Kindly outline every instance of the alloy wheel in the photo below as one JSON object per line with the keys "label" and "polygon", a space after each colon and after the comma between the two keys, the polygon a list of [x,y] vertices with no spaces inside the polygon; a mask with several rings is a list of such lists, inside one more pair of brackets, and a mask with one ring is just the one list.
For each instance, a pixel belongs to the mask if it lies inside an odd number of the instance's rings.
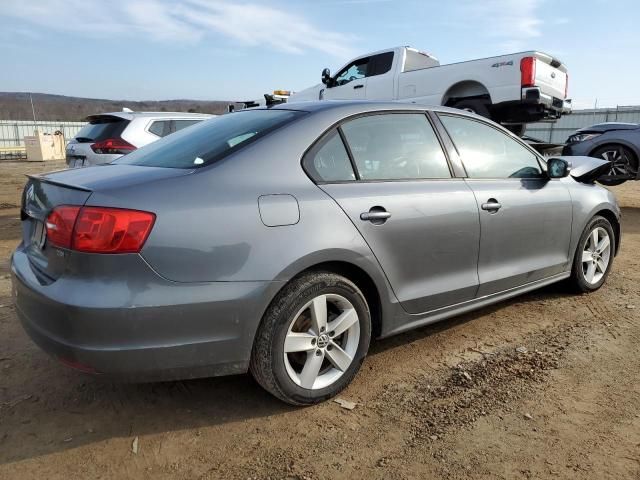
{"label": "alloy wheel", "polygon": [[314,298],[303,306],[294,317],[289,326],[284,343],[284,360],[287,373],[292,381],[303,388],[314,390],[328,387],[341,377],[352,363],[358,349],[360,338],[360,324],[358,315],[354,307],[346,298],[336,294],[324,294]]}
{"label": "alloy wheel", "polygon": [[603,159],[610,162],[610,169],[608,175],[612,176],[625,175],[637,173],[632,171],[632,166],[631,161],[625,149],[613,147],[611,149],[603,151],[600,155]]}
{"label": "alloy wheel", "polygon": [[610,261],[611,251],[611,241],[607,230],[601,227],[596,227],[591,232],[587,238],[583,247],[582,258],[582,271],[585,281],[592,285],[596,284],[602,279],[606,272]]}

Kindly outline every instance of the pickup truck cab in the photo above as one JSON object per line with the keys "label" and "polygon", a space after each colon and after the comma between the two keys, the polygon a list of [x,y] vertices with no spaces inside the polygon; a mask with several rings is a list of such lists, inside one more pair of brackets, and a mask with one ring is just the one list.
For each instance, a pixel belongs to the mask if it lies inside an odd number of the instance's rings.
{"label": "pickup truck cab", "polygon": [[357,99],[382,101],[386,100],[456,107],[490,118],[521,134],[525,123],[543,121],[553,121],[571,110],[570,102],[567,98],[568,76],[566,67],[560,61],[545,53],[534,51],[523,52],[444,65],[431,55],[409,47],[396,47],[357,57],[338,70],[333,76],[327,68],[322,71],[322,83],[291,95],[289,102],[329,99],[351,100]]}

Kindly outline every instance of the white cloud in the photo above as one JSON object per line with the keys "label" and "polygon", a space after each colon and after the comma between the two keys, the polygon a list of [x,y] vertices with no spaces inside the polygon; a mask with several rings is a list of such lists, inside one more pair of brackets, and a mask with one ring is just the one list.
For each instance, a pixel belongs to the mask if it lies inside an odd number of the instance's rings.
{"label": "white cloud", "polygon": [[138,40],[165,41],[181,44],[192,44],[204,41],[209,34],[220,34],[241,46],[264,47],[283,52],[299,54],[309,50],[315,50],[342,58],[351,56],[353,52],[350,47],[355,39],[353,35],[324,30],[310,22],[302,16],[273,7],[230,0],[184,0],[180,2],[168,0],[112,0],[108,2],[92,0],[4,0],[0,16],[10,16],[37,27],[75,33],[85,36],[102,37],[117,35],[134,37]]}
{"label": "white cloud", "polygon": [[465,25],[479,30],[484,37],[493,39],[501,48],[512,51],[532,48],[530,42],[531,40],[541,36],[541,29],[542,22],[537,13],[538,8],[544,0],[485,0],[481,2],[474,0],[465,0],[459,4],[459,15],[466,20]]}

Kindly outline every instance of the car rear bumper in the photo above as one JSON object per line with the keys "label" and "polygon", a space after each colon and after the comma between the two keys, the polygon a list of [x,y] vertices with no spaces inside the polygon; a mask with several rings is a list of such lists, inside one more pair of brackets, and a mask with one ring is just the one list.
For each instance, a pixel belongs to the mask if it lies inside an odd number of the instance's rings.
{"label": "car rear bumper", "polygon": [[66,163],[69,168],[76,168],[108,164],[123,156],[119,154],[97,154],[93,153],[85,155],[76,154],[74,155],[67,153],[66,158]]}
{"label": "car rear bumper", "polygon": [[[54,357],[66,364],[87,372],[100,374],[127,381],[169,380],[241,373],[247,372],[254,335],[269,298],[279,287],[279,282],[218,282],[191,284],[169,282],[156,275],[146,264],[140,266],[149,270],[148,280],[137,275],[135,281],[106,283],[98,278],[92,281],[63,277],[43,286],[34,271],[26,254],[18,247],[11,260],[13,294],[18,316],[25,330],[37,345]],[[138,255],[130,255],[130,261],[145,263]]]}
{"label": "car rear bumper", "polygon": [[572,108],[570,100],[564,100],[544,94],[539,87],[521,88],[521,98],[518,100],[508,101],[495,104],[492,107],[492,118],[504,124],[517,124],[544,121],[555,121],[563,115],[570,113]]}
{"label": "car rear bumper", "polygon": [[554,118],[559,118],[560,115],[571,113],[572,109],[571,102],[570,100],[565,100],[545,94],[539,87],[522,88],[522,99],[525,103],[542,106],[548,113],[548,114]]}

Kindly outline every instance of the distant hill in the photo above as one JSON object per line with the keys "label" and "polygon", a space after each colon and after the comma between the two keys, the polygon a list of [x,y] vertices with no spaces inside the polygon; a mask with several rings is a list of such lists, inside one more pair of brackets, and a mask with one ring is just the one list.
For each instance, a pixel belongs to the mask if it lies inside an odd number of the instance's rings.
{"label": "distant hill", "polygon": [[[175,100],[149,101],[139,101],[96,99],[37,93],[33,93],[32,96],[37,120],[48,121],[82,121],[89,115],[113,111],[121,111],[124,106],[135,111],[170,111],[220,114],[227,111],[227,106],[237,102],[229,101],[208,101],[181,99]],[[0,92],[0,120],[32,120],[33,116],[29,99],[29,93],[19,92]]]}

